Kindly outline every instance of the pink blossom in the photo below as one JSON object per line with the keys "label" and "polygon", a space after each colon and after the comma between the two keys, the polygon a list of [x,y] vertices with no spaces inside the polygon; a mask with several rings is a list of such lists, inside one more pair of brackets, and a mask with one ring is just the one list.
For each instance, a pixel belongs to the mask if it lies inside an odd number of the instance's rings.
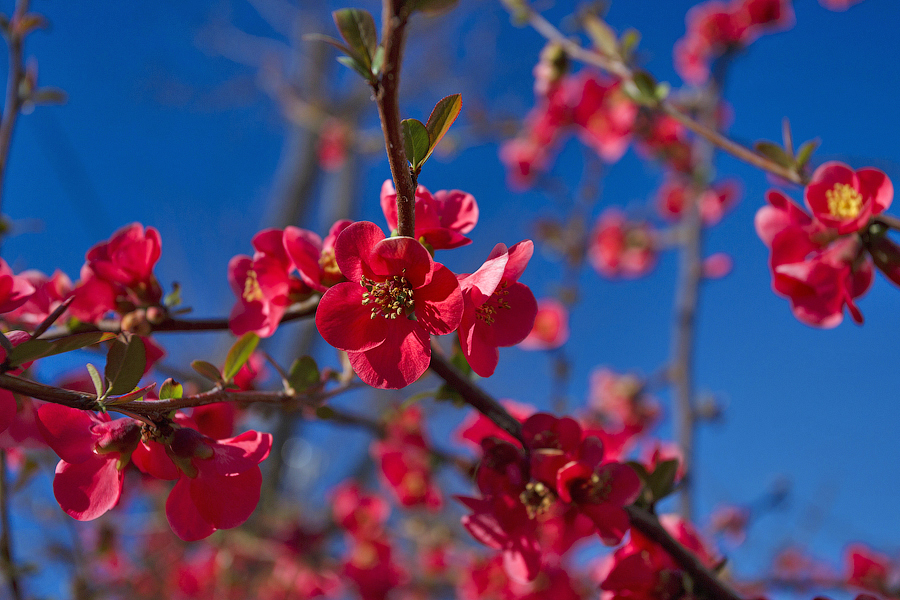
{"label": "pink blossom", "polygon": [[854,171],[844,164],[832,161],[823,164],[816,169],[809,184],[805,187],[804,199],[814,218],[825,227],[835,229],[839,235],[857,232],[866,226],[872,216],[879,214],[889,207],[892,201],[893,193],[892,183],[882,171],[870,168]]}
{"label": "pink blossom", "polygon": [[603,276],[611,278],[633,278],[645,275],[655,266],[657,255],[655,234],[647,222],[629,222],[623,213],[615,209],[607,209],[598,219],[592,231],[587,252],[588,259],[597,272]]}
{"label": "pink blossom", "polygon": [[[415,199],[415,238],[435,250],[442,249],[450,249],[469,244],[471,240],[463,235],[471,231],[478,221],[479,211],[477,203],[472,195],[458,190],[439,190],[432,195],[425,187],[420,185],[416,188]],[[380,203],[389,228],[393,232],[398,230],[398,216],[396,200],[397,195],[392,180],[386,180],[381,188]]]}
{"label": "pink blossom", "polygon": [[568,323],[569,315],[568,311],[563,304],[553,298],[544,298],[537,301],[538,308],[531,331],[520,344],[520,348],[528,350],[549,350],[561,347],[569,338],[569,327]]}

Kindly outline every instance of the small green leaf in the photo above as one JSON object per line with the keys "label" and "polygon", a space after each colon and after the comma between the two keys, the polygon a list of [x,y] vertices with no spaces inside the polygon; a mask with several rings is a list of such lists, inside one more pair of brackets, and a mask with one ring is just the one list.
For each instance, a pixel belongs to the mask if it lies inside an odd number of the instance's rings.
{"label": "small green leaf", "polygon": [[619,47],[622,57],[627,60],[630,55],[635,51],[641,39],[641,33],[635,29],[631,28],[624,31],[620,37]]}
{"label": "small green leaf", "polygon": [[781,146],[773,142],[764,140],[757,142],[754,146],[755,150],[760,154],[768,158],[774,162],[786,168],[792,168],[794,161],[793,157],[788,154]]}
{"label": "small green leaf", "polygon": [[657,105],[659,101],[657,89],[659,87],[655,79],[650,74],[645,71],[635,71],[631,79],[625,81],[622,89],[631,99],[639,104],[647,106],[653,106]]}
{"label": "small green leaf", "polygon": [[183,386],[171,378],[165,380],[160,388],[158,395],[160,400],[173,399],[177,399],[183,397]]}
{"label": "small green leaf", "polygon": [[377,44],[377,32],[375,22],[371,14],[365,10],[355,9],[342,9],[332,13],[336,25],[342,37],[365,68],[365,72],[371,72],[372,61]]}
{"label": "small green leaf", "polygon": [[418,10],[433,15],[448,11],[454,7],[458,2],[458,0],[416,0],[413,4],[413,10]]}
{"label": "small green leaf", "polygon": [[201,360],[196,360],[191,363],[191,367],[199,374],[205,378],[215,383],[219,384],[223,383],[223,378],[217,367],[208,362]]}
{"label": "small green leaf", "polygon": [[654,501],[658,501],[666,497],[673,491],[679,463],[678,459],[673,459],[659,462],[647,481],[652,492]]}
{"label": "small green leaf", "polygon": [[317,418],[324,420],[328,420],[333,419],[335,415],[335,411],[331,408],[327,406],[320,406],[316,408],[316,414]]}
{"label": "small green leaf", "polygon": [[340,41],[330,36],[317,33],[311,33],[302,36],[303,41],[315,41],[327,43],[334,47],[344,54],[350,55],[354,52]]}
{"label": "small green leaf", "polygon": [[584,18],[584,27],[587,34],[595,46],[604,54],[608,56],[618,56],[618,41],[615,33],[607,23],[595,15],[590,14]]}
{"label": "small green leaf", "polygon": [[461,111],[462,103],[461,94],[453,94],[442,99],[436,104],[425,124],[429,138],[429,147],[427,153],[422,162],[423,163],[428,159],[435,148],[457,118]]}
{"label": "small green leaf", "polygon": [[401,123],[401,132],[403,137],[404,149],[407,159],[414,170],[419,170],[429,154],[430,140],[428,131],[425,126],[419,121],[415,119],[404,119]]}
{"label": "small green leaf", "polygon": [[146,367],[145,346],[139,336],[123,334],[123,337],[113,340],[107,355],[107,363],[105,369],[105,375],[109,385],[108,394],[116,396],[131,392],[138,385]]}
{"label": "small green leaf", "polygon": [[152,382],[142,387],[134,390],[130,392],[111,399],[107,399],[106,404],[109,406],[120,404],[128,402],[141,400],[148,391],[156,387],[156,382]]}
{"label": "small green leaf", "polygon": [[309,356],[304,356],[295,360],[291,366],[288,375],[288,382],[295,393],[303,393],[319,385],[321,378],[319,369],[314,359]]}
{"label": "small green leaf", "polygon": [[103,381],[100,375],[98,370],[92,364],[88,363],[86,366],[94,386],[97,397],[99,398],[104,396],[105,388]]}
{"label": "small green leaf", "polygon": [[380,76],[384,61],[384,50],[383,46],[379,46],[376,51],[372,59],[371,71],[373,75],[377,77]]}
{"label": "small green leaf", "polygon": [[173,282],[172,286],[172,290],[164,297],[163,301],[163,305],[169,308],[175,307],[181,304],[182,300],[181,295],[181,285],[177,282]]}
{"label": "small green leaf", "polygon": [[223,375],[226,382],[230,382],[250,357],[257,347],[260,339],[256,333],[251,331],[244,334],[238,339],[228,352],[223,369]]}
{"label": "small green leaf", "polygon": [[343,56],[337,57],[337,61],[346,66],[354,70],[364,77],[367,81],[371,79],[371,69],[363,64],[355,57],[349,55],[347,56]]}
{"label": "small green leaf", "polygon": [[806,166],[815,150],[817,149],[820,144],[820,140],[814,139],[803,143],[799,148],[796,157],[796,164],[798,168],[802,168]]}

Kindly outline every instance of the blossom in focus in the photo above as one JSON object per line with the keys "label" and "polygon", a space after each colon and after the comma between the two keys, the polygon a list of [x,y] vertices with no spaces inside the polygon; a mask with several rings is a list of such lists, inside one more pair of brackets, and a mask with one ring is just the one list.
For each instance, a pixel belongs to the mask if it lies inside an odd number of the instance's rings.
{"label": "blossom in focus", "polygon": [[328,290],[320,301],[316,315],[316,327],[327,343],[346,352],[353,369],[366,384],[380,388],[402,388],[418,379],[428,367],[431,356],[430,336],[451,333],[459,326],[463,310],[463,298],[455,275],[440,263],[436,263],[422,244],[409,237],[386,238],[378,226],[369,222],[357,222],[347,227],[338,237],[335,247],[336,260],[348,282],[340,283]]}
{"label": "blossom in focus", "polygon": [[[472,243],[465,235],[474,228],[478,220],[479,212],[477,203],[472,195],[458,190],[439,190],[432,195],[425,187],[420,185],[416,188],[415,199],[415,238],[435,250],[455,248]],[[387,179],[381,188],[380,203],[389,228],[392,232],[396,232],[398,228],[397,194],[392,181]]]}
{"label": "blossom in focus", "polygon": [[550,350],[562,346],[569,338],[569,312],[562,303],[552,298],[544,298],[537,301],[537,311],[531,331],[519,345],[520,348],[530,350]]}
{"label": "blossom in focus", "polygon": [[531,332],[538,310],[538,305],[530,289],[518,281],[533,253],[533,243],[528,239],[508,249],[502,243],[495,246],[484,265],[473,274],[458,276],[465,306],[458,332],[460,346],[465,357],[474,372],[483,377],[490,377],[494,372],[499,360],[499,347],[513,346],[523,341]]}
{"label": "blossom in focus", "polygon": [[598,219],[590,236],[587,253],[588,259],[597,272],[607,278],[633,278],[645,275],[655,266],[657,255],[655,236],[648,222],[629,222],[621,211],[614,209],[607,209]]}
{"label": "blossom in focus", "polygon": [[810,182],[805,188],[804,199],[814,218],[826,228],[835,229],[839,235],[858,232],[867,225],[871,217],[880,213],[891,205],[893,194],[892,182],[882,171],[872,168],[867,168],[854,171],[842,163],[831,161],[823,164],[815,170]]}
{"label": "blossom in focus", "polygon": [[284,248],[301,280],[312,289],[323,292],[328,288],[345,280],[334,259],[334,244],[338,235],[352,222],[348,220],[339,220],[333,224],[328,235],[323,241],[316,233],[306,230],[291,226],[286,227],[283,234],[283,240]]}

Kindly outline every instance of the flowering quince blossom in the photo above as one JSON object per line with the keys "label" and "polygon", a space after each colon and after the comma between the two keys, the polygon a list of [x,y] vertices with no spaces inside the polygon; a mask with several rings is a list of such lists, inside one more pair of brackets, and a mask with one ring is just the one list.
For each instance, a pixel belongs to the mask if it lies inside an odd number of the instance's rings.
{"label": "flowering quince blossom", "polygon": [[293,265],[298,271],[300,277],[304,283],[314,290],[323,292],[328,288],[345,280],[334,259],[334,243],[341,231],[351,224],[351,220],[339,220],[333,225],[324,241],[316,233],[306,230],[291,226],[285,228],[283,236],[284,247]]}
{"label": "flowering quince blossom", "polygon": [[[699,201],[701,218],[704,225],[711,226],[719,222],[727,211],[736,203],[740,194],[738,184],[733,181],[729,180],[715,184],[700,195]],[[680,219],[687,202],[690,189],[686,181],[679,178],[671,178],[666,180],[659,190],[658,195],[658,205],[659,211],[663,217],[674,220]]]}
{"label": "flowering quince blossom", "polygon": [[44,321],[70,294],[72,290],[72,284],[70,278],[65,274],[57,269],[49,279],[45,274],[35,270],[21,272],[19,276],[25,278],[33,287],[35,291],[21,306],[4,315],[4,321],[30,328],[34,328]]}
{"label": "flowering quince blossom", "polygon": [[338,265],[349,281],[330,288],[320,301],[316,315],[317,329],[328,344],[347,352],[352,367],[364,382],[373,387],[397,389],[409,385],[427,370],[431,356],[430,336],[451,333],[459,326],[464,304],[457,279],[449,269],[434,261],[424,246],[413,238],[403,237],[386,238],[378,226],[369,222],[357,222],[346,228],[336,240],[335,254]]}
{"label": "flowering quince blossom", "polygon": [[859,588],[889,597],[895,596],[900,573],[888,556],[874,551],[865,545],[857,543],[849,546],[845,551],[846,571],[846,583],[851,586]]}
{"label": "flowering quince blossom", "polygon": [[285,248],[285,232],[278,229],[266,229],[256,234],[252,240],[255,251],[253,258],[241,254],[232,258],[228,266],[228,280],[237,300],[229,318],[229,327],[236,336],[252,331],[263,337],[269,337],[275,332],[288,306],[308,293],[309,289],[303,281],[289,276],[293,266],[292,259]]}
{"label": "flowering quince blossom", "polygon": [[97,414],[49,403],[41,406],[37,413],[37,425],[47,443],[61,459],[57,466],[53,484],[54,494],[63,511],[77,520],[86,521],[96,519],[117,504],[122,492],[125,468],[140,439],[140,424],[132,419],[110,420],[108,414]]}
{"label": "flowering quince blossom", "polygon": [[0,313],[8,313],[17,309],[27,302],[35,292],[35,287],[24,274],[16,276],[4,260],[0,258]]}
{"label": "flowering quince blossom", "polygon": [[552,350],[565,344],[569,337],[569,313],[565,306],[557,300],[552,298],[543,298],[537,301],[537,311],[532,329],[519,346],[521,349],[532,350]]}
{"label": "flowering quince blossom", "polygon": [[170,438],[162,441],[142,441],[133,454],[134,464],[142,471],[158,479],[177,481],[166,502],[166,516],[173,531],[184,541],[193,541],[205,538],[217,530],[234,528],[247,520],[259,501],[262,477],[259,465],[269,454],[272,443],[271,434],[248,431],[233,438],[214,440],[187,426],[177,426]]}
{"label": "flowering quince blossom", "polygon": [[[439,190],[432,195],[424,186],[418,185],[415,195],[415,238],[433,250],[457,248],[471,243],[471,240],[463,235],[471,231],[476,225],[479,215],[478,205],[472,195],[458,190]],[[393,233],[398,229],[397,193],[391,179],[384,181],[380,196],[380,203],[389,228]]]}
{"label": "flowering quince blossom", "polygon": [[891,205],[893,194],[893,184],[882,171],[872,168],[867,168],[854,171],[844,164],[832,161],[825,163],[816,169],[809,184],[805,189],[804,199],[814,218],[825,227],[836,230],[839,236],[859,231],[867,225],[872,216],[879,214]]}
{"label": "flowering quince blossom", "polygon": [[153,273],[153,269],[161,254],[161,239],[158,230],[152,227],[144,228],[140,223],[134,223],[116,232],[108,241],[98,244],[89,250],[86,256],[86,262],[81,271],[81,277],[73,292],[75,299],[70,306],[71,314],[82,321],[94,322],[110,311],[122,310],[126,312],[136,307],[158,304],[162,297],[162,291]]}
{"label": "flowering quince blossom", "polygon": [[846,305],[854,320],[860,324],[863,318],[854,301],[868,290],[874,278],[872,262],[865,253],[859,236],[855,234],[837,237],[836,230],[826,228],[820,221],[815,220],[780,192],[773,190],[766,195],[769,206],[762,207],[757,213],[755,223],[758,235],[771,249],[770,265],[773,275],[773,288],[776,293],[790,299],[792,310],[799,320],[810,325],[827,328],[838,326],[843,318],[843,309]]}
{"label": "flowering quince blossom", "polygon": [[533,253],[533,243],[528,239],[508,249],[502,244],[496,245],[485,264],[471,275],[458,275],[465,305],[458,335],[461,349],[473,371],[483,377],[490,377],[494,372],[499,360],[498,348],[518,344],[531,332],[539,307],[530,289],[518,281]]}
{"label": "flowering quince blossom", "polygon": [[655,236],[648,223],[642,222],[633,222],[626,220],[625,214],[616,209],[608,209],[599,217],[590,237],[587,253],[588,259],[597,272],[604,277],[613,278],[621,277],[633,278],[645,275],[655,266],[657,255]]}

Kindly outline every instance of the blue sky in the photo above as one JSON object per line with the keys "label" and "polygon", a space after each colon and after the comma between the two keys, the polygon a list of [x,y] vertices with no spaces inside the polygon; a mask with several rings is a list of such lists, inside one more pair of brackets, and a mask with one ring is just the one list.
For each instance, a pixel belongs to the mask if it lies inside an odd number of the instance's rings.
{"label": "blue sky", "polygon": [[[197,316],[226,315],[233,300],[225,276],[229,257],[250,251],[250,237],[265,224],[285,141],[285,124],[275,103],[259,89],[258,69],[222,56],[210,39],[213,24],[230,23],[250,34],[285,42],[281,32],[244,2],[163,2],[145,6],[105,1],[84,5],[36,0],[32,9],[45,13],[53,26],[29,39],[27,51],[38,59],[41,83],[66,89],[70,101],[63,107],[41,107],[20,119],[2,205],[15,227],[2,252],[16,270],[61,268],[75,279],[87,248],[134,220],[159,228],[163,238],[163,257],[156,272],[165,287],[178,280]],[[698,496],[701,515],[720,502],[750,502],[783,477],[793,484],[788,509],[763,519],[734,557],[740,572],[753,573],[778,546],[796,539],[834,562],[845,543],[861,539],[896,555],[900,533],[895,427],[900,417],[895,380],[900,291],[881,277],[859,304],[867,321],[861,328],[848,321],[832,332],[812,329],[794,320],[787,301],[772,294],[765,249],[751,223],[770,185],[763,174],[726,156],[716,161],[719,175],[742,180],[742,203],[707,235],[709,252],[730,252],[736,263],[731,276],[704,286],[697,343],[696,382],[701,391],[713,393],[726,404],[725,422],[703,428],[698,443]],[[876,166],[900,183],[897,107],[900,4],[892,0],[866,0],[846,13],[827,12],[813,0],[796,0],[797,25],[789,32],[763,37],[734,62],[725,92],[735,114],[730,134],[742,141],[779,138],[782,118],[789,117],[796,140],[822,139],[814,161],[841,160],[856,168]],[[425,73],[434,61],[457,64],[443,76],[404,80],[406,116],[426,117],[435,100],[460,90],[465,98],[459,130],[471,127],[473,110],[487,106],[491,114],[522,117],[533,103],[531,71],[544,42],[530,29],[513,27],[499,3],[462,0],[457,11],[434,20],[415,19],[407,73]],[[587,268],[580,277],[581,300],[573,312],[573,333],[566,350],[574,362],[570,397],[575,405],[585,397],[589,372],[600,364],[650,375],[667,360],[676,260],[667,254],[650,277],[630,282],[605,282]],[[509,192],[495,143],[478,139],[448,159],[432,159],[419,179],[429,190],[460,188],[476,195],[482,215],[471,246],[440,258],[457,271],[474,271],[498,240],[510,245],[532,234],[534,217],[559,212],[543,194]],[[633,0],[614,2],[608,20],[618,30],[633,26],[642,32],[641,53],[648,71],[678,87],[669,49],[683,33],[688,1]],[[504,349],[496,376],[483,383],[495,395],[548,407],[550,365],[543,354]],[[609,169],[595,213],[612,204],[637,209],[653,197],[661,173],[631,152]],[[377,194],[389,171],[382,154],[365,157],[358,189],[358,216],[382,223]],[[538,251],[523,279],[539,296],[553,294],[559,266]],[[568,146],[553,173],[571,182],[583,177],[580,150]],[[185,358],[208,358],[222,347],[207,335],[182,342]],[[344,93],[364,85],[356,78],[336,69]],[[312,29],[314,9],[303,2],[298,27]],[[825,515],[811,531],[800,525],[817,509]],[[325,178],[317,191],[324,198],[340,181]],[[567,1],[548,10],[551,20],[566,14]],[[376,123],[372,109],[363,120],[370,127]],[[359,2],[375,13],[378,3]],[[327,20],[320,29],[334,34]],[[434,30],[442,36],[423,41]]]}

